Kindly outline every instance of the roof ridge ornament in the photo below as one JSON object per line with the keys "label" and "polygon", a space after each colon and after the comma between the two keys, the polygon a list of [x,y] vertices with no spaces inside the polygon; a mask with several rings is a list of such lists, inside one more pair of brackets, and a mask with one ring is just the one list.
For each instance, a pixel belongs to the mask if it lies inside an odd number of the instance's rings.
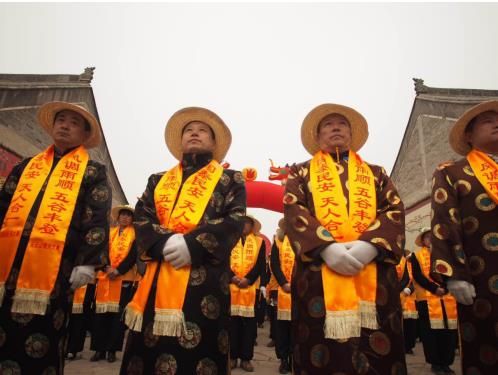
{"label": "roof ridge ornament", "polygon": [[92,81],[94,73],[95,67],[86,67],[83,73],[79,75],[79,81],[82,82],[90,83]]}
{"label": "roof ridge ornament", "polygon": [[413,78],[414,84],[414,88],[417,95],[424,93],[426,93],[429,91],[427,86],[424,84],[424,80],[419,78]]}

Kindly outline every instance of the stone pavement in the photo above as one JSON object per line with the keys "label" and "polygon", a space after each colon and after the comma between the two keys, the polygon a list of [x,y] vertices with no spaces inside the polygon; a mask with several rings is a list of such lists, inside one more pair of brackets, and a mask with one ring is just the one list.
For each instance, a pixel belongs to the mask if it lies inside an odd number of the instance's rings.
{"label": "stone pavement", "polygon": [[[73,361],[66,361],[65,372],[66,375],[114,375],[119,373],[121,353],[117,353],[118,361],[110,365],[107,361],[92,362],[88,361],[92,354],[88,349],[78,355],[83,358]],[[267,321],[264,329],[258,329],[258,346],[255,347],[255,357],[253,361],[255,369],[255,374],[262,375],[270,375],[278,374],[278,368],[279,362],[275,355],[274,348],[265,347],[268,341],[268,329],[269,325]],[[415,350],[415,355],[407,355],[408,371],[408,375],[431,375],[430,366],[425,363],[421,344],[417,343]],[[456,356],[454,365],[451,367],[456,371],[457,375],[462,375],[459,367],[460,357]],[[247,374],[239,368],[231,372],[235,375]],[[85,347],[89,348],[89,340],[88,338]],[[190,375],[188,374],[178,374],[181,375]]]}

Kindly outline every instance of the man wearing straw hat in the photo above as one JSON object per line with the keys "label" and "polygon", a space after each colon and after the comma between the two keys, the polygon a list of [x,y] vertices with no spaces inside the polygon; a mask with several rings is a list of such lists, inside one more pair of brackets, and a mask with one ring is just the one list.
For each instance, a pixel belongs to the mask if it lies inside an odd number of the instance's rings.
{"label": "man wearing straw hat", "polygon": [[292,351],[291,334],[291,285],[292,273],[294,269],[295,255],[288,237],[285,233],[285,220],[280,219],[278,228],[271,254],[271,268],[279,285],[277,295],[277,315],[275,323],[276,343],[275,349],[277,357],[280,360],[279,373],[284,374],[291,372],[291,355]]}
{"label": "man wearing straw hat", "polygon": [[135,219],[136,239],[139,252],[147,261],[147,268],[132,301],[128,304],[125,314],[125,322],[131,330],[125,348],[121,370],[122,374],[138,373],[215,374],[227,374],[228,368],[229,336],[228,332],[230,295],[229,284],[229,266],[230,252],[240,238],[243,226],[246,206],[245,184],[241,173],[223,168],[220,164],[228,151],[231,141],[231,132],[219,116],[205,108],[191,107],[179,110],[171,117],[166,126],[165,134],[167,147],[178,161],[177,165],[165,172],[153,174],[149,178],[147,186],[135,209]]}
{"label": "man wearing straw hat", "polygon": [[403,342],[400,300],[395,266],[403,255],[404,237],[404,208],[396,189],[382,167],[365,163],[357,153],[368,138],[368,126],[363,116],[352,108],[336,104],[323,104],[312,110],[305,118],[301,129],[302,143],[313,159],[291,167],[284,198],[284,210],[287,234],[296,253],[294,277],[292,281],[293,319],[293,368],[295,374],[329,374],[333,373],[362,374],[369,372],[381,374],[406,374]]}
{"label": "man wearing straw hat", "polygon": [[94,362],[107,357],[107,361],[111,363],[116,361],[115,352],[122,350],[126,328],[121,319],[124,308],[132,298],[134,283],[137,279],[136,267],[137,253],[133,222],[134,208],[127,205],[119,205],[112,208],[110,218],[119,225],[111,227],[109,241],[109,264],[104,271],[98,273],[97,278],[95,310],[93,317],[92,334],[90,348],[94,353],[90,360]]}
{"label": "man wearing straw hat", "polygon": [[437,374],[455,374],[449,366],[453,364],[457,339],[457,321],[456,302],[453,296],[449,295],[444,285],[437,282],[430,277],[431,239],[431,228],[422,228],[414,243],[421,248],[410,259],[414,280],[416,284],[417,309],[419,317],[420,334],[423,346],[425,359],[427,363],[431,364],[431,371]]}
{"label": "man wearing straw hat", "polygon": [[456,121],[449,135],[449,142],[453,150],[464,157],[454,163],[441,165],[434,173],[432,199],[432,248],[431,261],[434,278],[442,278],[450,292],[457,299],[458,321],[461,340],[463,374],[498,374],[497,330],[498,326],[498,166],[498,101],[487,101],[470,108]]}
{"label": "man wearing straw hat", "polygon": [[253,372],[254,368],[251,362],[254,355],[254,348],[257,332],[256,305],[259,295],[259,285],[261,276],[265,273],[265,242],[258,234],[262,228],[260,223],[254,216],[246,216],[242,236],[232,250],[230,258],[230,281],[231,306],[230,329],[230,364],[231,370],[237,366],[237,361],[240,357],[240,367],[247,372]]}
{"label": "man wearing straw hat", "polygon": [[53,144],[39,154],[24,160],[12,170],[0,193],[0,373],[46,374],[51,373],[63,373],[66,330],[73,290],[93,280],[95,275],[95,267],[102,266],[107,261],[108,237],[109,226],[108,221],[112,192],[108,184],[105,166],[89,159],[87,149],[98,146],[101,140],[100,127],[95,117],[82,106],[64,102],[51,102],[41,106],[38,112],[38,122],[52,138]]}

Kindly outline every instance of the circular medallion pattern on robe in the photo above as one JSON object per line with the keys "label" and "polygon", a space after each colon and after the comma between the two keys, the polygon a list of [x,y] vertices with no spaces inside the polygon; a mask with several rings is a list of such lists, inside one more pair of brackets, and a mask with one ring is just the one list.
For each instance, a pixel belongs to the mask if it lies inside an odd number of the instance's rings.
{"label": "circular medallion pattern on robe", "polygon": [[460,329],[462,340],[466,342],[472,342],[476,337],[476,330],[473,324],[469,322],[464,322],[461,326],[461,331]]}
{"label": "circular medallion pattern on robe", "polygon": [[440,240],[445,240],[447,239],[449,235],[449,231],[447,226],[443,224],[436,224],[434,227],[432,232],[435,237]]}
{"label": "circular medallion pattern on robe", "polygon": [[93,211],[91,207],[89,206],[85,206],[83,212],[84,210],[82,217],[82,223],[86,224],[89,223],[93,216]]}
{"label": "circular medallion pattern on robe", "polygon": [[163,235],[168,233],[168,230],[166,228],[161,225],[153,223],[152,226],[153,230],[157,233]]}
{"label": "circular medallion pattern on robe", "polygon": [[358,350],[353,353],[352,358],[352,363],[353,367],[358,374],[360,375],[365,374],[368,372],[370,365],[368,359],[365,354],[364,354]]}
{"label": "circular medallion pattern on robe", "polygon": [[47,368],[43,371],[42,375],[57,375],[57,371],[56,371],[55,367],[51,366]]}
{"label": "circular medallion pattern on robe", "polygon": [[211,233],[200,233],[196,238],[196,239],[207,251],[211,253],[215,251],[219,244],[215,236]]}
{"label": "circular medallion pattern on robe", "polygon": [[17,323],[24,326],[29,323],[33,319],[34,315],[32,314],[12,313],[11,316],[12,316],[12,320]]}
{"label": "circular medallion pattern on robe", "polygon": [[87,165],[87,167],[84,174],[84,178],[87,179],[94,180],[97,176],[98,173],[97,168],[91,165]]}
{"label": "circular medallion pattern on robe", "polygon": [[401,224],[401,221],[403,217],[402,212],[398,210],[392,210],[394,211],[390,211],[386,212],[386,216],[387,216],[389,220],[396,224]]}
{"label": "circular medallion pattern on robe", "polygon": [[16,362],[10,360],[7,360],[0,362],[0,372],[1,374],[10,375],[21,375],[21,369],[20,365]]}
{"label": "circular medallion pattern on robe", "polygon": [[400,315],[396,314],[391,314],[389,318],[390,327],[395,334],[401,334],[402,330],[402,318]]}
{"label": "circular medallion pattern on robe", "polygon": [[476,256],[471,256],[469,259],[469,265],[470,273],[474,276],[478,275],[483,272],[483,271],[485,267],[485,262],[482,257]]}
{"label": "circular medallion pattern on robe", "polygon": [[488,281],[488,286],[492,294],[498,295],[498,275],[494,275],[490,277]]}
{"label": "circular medallion pattern on robe", "polygon": [[439,204],[443,204],[444,203],[447,201],[448,195],[445,189],[443,188],[437,188],[435,192],[434,193],[434,201]]}
{"label": "circular medallion pattern on robe", "polygon": [[475,204],[478,209],[482,211],[489,211],[493,210],[496,206],[496,205],[492,199],[491,199],[487,193],[482,193],[475,198]]}
{"label": "circular medallion pattern on robe", "polygon": [[47,353],[49,349],[50,345],[49,339],[45,335],[38,333],[36,333],[31,335],[26,339],[25,344],[25,351],[28,356],[36,359],[43,358]]}
{"label": "circular medallion pattern on robe", "polygon": [[377,237],[370,240],[371,243],[379,245],[388,250],[392,250],[392,248],[390,244],[386,239],[378,237]]}
{"label": "circular medallion pattern on robe", "polygon": [[201,330],[198,325],[192,322],[186,322],[186,331],[184,330],[181,335],[178,339],[179,344],[186,349],[193,349],[198,346],[202,338]]}
{"label": "circular medallion pattern on robe", "polygon": [[217,339],[218,349],[221,354],[225,355],[228,353],[229,349],[229,335],[227,330],[221,330],[218,335]]}
{"label": "circular medallion pattern on robe", "polygon": [[143,375],[144,366],[143,361],[140,357],[136,356],[133,356],[128,364],[128,366],[126,372],[127,375]]}
{"label": "circular medallion pattern on robe", "polygon": [[471,185],[468,181],[464,180],[458,180],[454,185],[455,190],[456,190],[459,197],[463,197],[470,193],[471,189]]}
{"label": "circular medallion pattern on robe", "polygon": [[451,266],[446,261],[439,259],[438,258],[435,262],[435,267],[434,267],[437,272],[443,275],[450,276],[452,276],[453,272],[453,270]]}
{"label": "circular medallion pattern on robe", "polygon": [[300,253],[302,248],[301,244],[297,241],[293,241],[292,244],[292,246],[294,250],[296,253]]}
{"label": "circular medallion pattern on robe", "polygon": [[483,246],[486,250],[493,251],[497,251],[498,249],[498,233],[496,232],[490,232],[483,236],[481,242]]}
{"label": "circular medallion pattern on robe", "polygon": [[394,205],[399,204],[401,200],[394,190],[390,190],[386,193],[386,197],[389,203]]}
{"label": "circular medallion pattern on robe", "polygon": [[375,219],[373,223],[372,222],[366,230],[366,232],[377,230],[381,225],[381,223],[379,219]]}
{"label": "circular medallion pattern on robe", "polygon": [[461,222],[460,216],[459,214],[459,210],[455,208],[450,208],[449,211],[449,216],[451,221],[456,224],[460,224]]}
{"label": "circular medallion pattern on robe", "polygon": [[464,233],[467,235],[470,235],[476,232],[479,226],[479,222],[478,219],[472,216],[468,216],[470,217],[467,217],[462,220]]}
{"label": "circular medallion pattern on robe", "polygon": [[228,186],[229,185],[231,180],[230,181],[230,177],[225,173],[223,173],[220,179],[220,183],[224,186]]}
{"label": "circular medallion pattern on robe", "polygon": [[104,241],[105,237],[105,232],[103,228],[98,227],[94,227],[88,231],[85,237],[85,239],[86,243],[92,246],[96,246],[101,244]]}
{"label": "circular medallion pattern on robe", "polygon": [[303,216],[299,215],[295,218],[294,222],[294,226],[293,224],[294,229],[298,232],[305,232],[309,224],[307,219]]}
{"label": "circular medallion pattern on robe", "polygon": [[304,297],[308,290],[309,283],[306,278],[307,277],[299,277],[296,284],[297,293],[300,298]]}
{"label": "circular medallion pattern on robe", "polygon": [[201,302],[201,310],[204,316],[209,319],[213,320],[218,318],[220,314],[220,305],[218,299],[212,295],[208,295],[204,297],[203,298]]}
{"label": "circular medallion pattern on robe", "polygon": [[376,302],[379,306],[384,306],[387,304],[388,300],[388,293],[387,289],[384,285],[380,285],[380,283],[377,287]]}
{"label": "circular medallion pattern on robe", "polygon": [[375,352],[380,355],[384,356],[388,354],[390,352],[391,348],[391,343],[389,339],[385,333],[378,331],[377,332],[373,332],[369,337],[369,342],[370,346],[373,350]]}
{"label": "circular medallion pattern on robe", "polygon": [[489,345],[483,345],[480,347],[479,354],[479,358],[482,363],[488,366],[492,366],[496,364],[497,360],[497,349]]}
{"label": "circular medallion pattern on robe", "polygon": [[99,185],[92,190],[91,195],[92,199],[96,202],[101,203],[101,202],[105,202],[109,199],[110,193],[109,189],[104,185]]}
{"label": "circular medallion pattern on robe", "polygon": [[332,235],[331,234],[326,228],[322,226],[318,226],[316,230],[317,237],[322,240],[327,241],[332,241],[333,239]]}
{"label": "circular medallion pattern on robe", "polygon": [[473,307],[473,311],[475,316],[480,319],[485,319],[488,317],[491,312],[492,308],[490,302],[487,300],[477,298],[474,302]]}
{"label": "circular medallion pattern on robe", "polygon": [[297,202],[297,196],[289,192],[286,192],[283,199],[284,204],[285,204],[289,205],[294,204]]}
{"label": "circular medallion pattern on robe", "polygon": [[317,344],[311,348],[310,355],[310,361],[313,366],[319,368],[324,368],[328,363],[330,359],[330,354],[327,346],[322,344]]}
{"label": "circular medallion pattern on robe", "polygon": [[196,368],[196,375],[216,375],[218,374],[218,370],[215,362],[212,360],[208,358],[203,358],[205,359],[200,360],[197,365]]}
{"label": "circular medallion pattern on robe", "polygon": [[320,318],[325,316],[325,311],[324,298],[320,296],[316,296],[311,299],[308,303],[308,312],[311,317],[316,318]]}
{"label": "circular medallion pattern on robe", "polygon": [[189,278],[189,285],[192,286],[198,286],[204,283],[206,279],[207,275],[207,272],[204,266],[201,266],[197,267],[192,267],[191,270]]}
{"label": "circular medallion pattern on robe", "polygon": [[177,362],[174,356],[168,353],[162,353],[156,360],[154,371],[154,375],[175,375],[178,367]]}
{"label": "circular medallion pattern on robe", "polygon": [[150,348],[154,347],[157,343],[159,339],[159,336],[154,334],[153,331],[153,322],[150,322],[145,328],[143,336],[144,341],[144,345],[149,348]]}
{"label": "circular medallion pattern on robe", "polygon": [[57,309],[53,316],[53,321],[54,327],[57,331],[60,330],[60,329],[64,323],[65,319],[65,314],[63,310],[61,309]]}
{"label": "circular medallion pattern on robe", "polygon": [[308,341],[310,333],[310,330],[307,324],[300,322],[298,325],[296,341],[298,343],[304,343]]}
{"label": "circular medallion pattern on robe", "polygon": [[4,329],[0,325],[0,348],[5,344],[6,338],[6,333]]}

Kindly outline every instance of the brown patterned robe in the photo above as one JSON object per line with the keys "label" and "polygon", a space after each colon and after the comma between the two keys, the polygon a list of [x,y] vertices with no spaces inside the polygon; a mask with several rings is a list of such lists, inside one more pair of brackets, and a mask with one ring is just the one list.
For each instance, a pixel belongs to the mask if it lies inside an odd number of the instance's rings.
{"label": "brown patterned robe", "polygon": [[468,161],[464,158],[451,165],[443,166],[434,172],[432,203],[433,216],[432,221],[432,247],[431,260],[434,276],[444,280],[449,277],[470,282],[475,286],[477,296],[472,306],[458,305],[458,314],[462,351],[463,375],[498,375],[498,208],[474,175]]}
{"label": "brown patterned robe", "polygon": [[[309,172],[310,161],[291,166],[284,202],[285,206],[286,231],[297,254],[292,286],[293,315],[293,366],[295,375],[322,374],[406,374],[406,369],[402,330],[402,318],[397,275],[395,266],[400,260],[404,243],[404,207],[393,184],[382,167],[370,165],[374,176],[377,194],[377,219],[359,239],[373,243],[380,253],[375,260],[377,264],[377,293],[376,302],[379,330],[362,329],[361,337],[343,341],[324,339],[325,312],[321,271],[322,260],[319,252],[332,242],[326,237],[322,238],[316,233],[321,233],[324,229],[315,216],[313,198],[309,190],[310,180]],[[343,191],[347,193],[347,154],[342,154],[339,171]]]}
{"label": "brown patterned robe", "polygon": [[[111,208],[112,192],[108,184],[105,166],[95,161],[89,160],[81,186],[74,212],[68,232],[57,279],[51,295],[50,304],[45,315],[19,314],[10,312],[17,279],[31,231],[44,191],[44,187],[36,200],[28,218],[6,285],[6,294],[0,312],[0,373],[45,374],[62,374],[64,367],[64,346],[67,333],[66,328],[73,296],[70,290],[69,280],[73,267],[77,265],[102,265],[108,263],[108,235],[109,231],[108,216]],[[0,193],[0,224],[2,222],[23,171],[30,159],[29,157],[13,168]],[[60,159],[60,155],[56,154],[52,170]],[[40,265],[40,272],[43,272],[43,265]]]}
{"label": "brown patterned robe", "polygon": [[[145,309],[142,332],[129,331],[121,368],[121,374],[226,374],[228,370],[230,293],[229,288],[229,263],[231,251],[242,234],[246,205],[246,196],[244,180],[241,173],[233,170],[224,170],[197,228],[184,236],[192,258],[192,267],[183,307],[187,330],[181,337],[156,336],[152,334],[154,303],[157,288],[174,288],[174,285],[158,285],[155,280]],[[153,259],[163,261],[162,249],[168,238],[175,233],[160,226],[154,202],[154,191],[164,173],[151,174],[145,191],[136,206],[135,216],[136,239],[139,252]],[[184,155],[183,164],[183,184],[188,177],[209,163],[212,154]]]}

